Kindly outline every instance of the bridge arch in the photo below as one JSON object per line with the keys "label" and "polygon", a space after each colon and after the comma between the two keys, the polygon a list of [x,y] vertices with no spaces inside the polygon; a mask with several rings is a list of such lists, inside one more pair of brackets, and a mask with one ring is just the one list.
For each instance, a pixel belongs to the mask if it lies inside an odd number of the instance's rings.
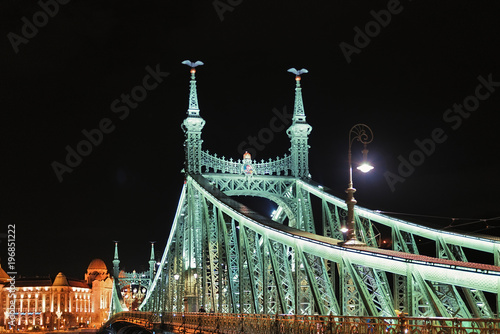
{"label": "bridge arch", "polygon": [[296,183],[296,179],[291,177],[277,176],[253,176],[217,174],[203,174],[214,186],[228,196],[253,196],[267,199],[273,202],[282,208],[289,220],[289,226],[296,227],[297,217],[297,205],[295,195]]}

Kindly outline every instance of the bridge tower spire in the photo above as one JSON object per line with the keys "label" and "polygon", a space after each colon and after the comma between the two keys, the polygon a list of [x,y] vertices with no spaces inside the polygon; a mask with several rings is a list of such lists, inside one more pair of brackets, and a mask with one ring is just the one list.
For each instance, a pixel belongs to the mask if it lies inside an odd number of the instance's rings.
{"label": "bridge tower spire", "polygon": [[118,255],[118,243],[119,242],[115,241],[115,247],[113,263],[113,274],[115,279],[118,279],[119,273],[119,267],[120,261]]}
{"label": "bridge tower spire", "polygon": [[201,148],[202,142],[201,135],[201,131],[205,124],[205,120],[199,116],[199,110],[197,94],[195,72],[196,74],[196,67],[204,63],[200,61],[193,62],[186,60],[181,63],[191,67],[190,73],[191,73],[190,87],[189,102],[188,106],[187,117],[183,122],[181,126],[185,134],[186,139],[184,143],[185,153],[185,171],[194,174],[201,174]]}
{"label": "bridge tower spire", "polygon": [[300,82],[302,73],[309,73],[306,69],[297,70],[293,67],[287,71],[295,74],[296,85],[295,92],[294,112],[292,119],[292,125],[287,130],[287,134],[291,141],[291,148],[290,148],[292,163],[292,172],[293,176],[303,178],[309,177],[308,160],[308,151],[309,147],[308,142],[308,136],[313,128],[306,122],[306,119],[303,102]]}
{"label": "bridge tower spire", "polygon": [[154,250],[154,242],[151,242],[151,253],[149,263],[149,269],[151,281],[153,280],[155,272],[155,263],[156,265]]}

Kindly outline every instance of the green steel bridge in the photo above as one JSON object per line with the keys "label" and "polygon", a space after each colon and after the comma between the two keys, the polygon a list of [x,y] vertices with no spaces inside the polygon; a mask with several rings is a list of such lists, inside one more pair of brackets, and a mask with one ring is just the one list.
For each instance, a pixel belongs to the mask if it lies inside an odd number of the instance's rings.
{"label": "green steel bridge", "polygon": [[[359,243],[345,243],[342,229],[347,213],[346,201],[334,196],[328,188],[313,181],[308,170],[308,137],[313,128],[306,122],[301,89],[301,70],[296,76],[294,112],[291,124],[287,131],[291,144],[289,155],[258,162],[246,154],[239,160],[227,159],[203,150],[201,136],[205,121],[200,115],[195,77],[196,67],[202,63],[185,61],[191,68],[189,107],[182,127],[185,133],[185,179],[171,231],[160,263],[139,309],[143,315],[170,318],[205,308],[207,317],[222,316],[248,317],[252,315],[264,317],[326,317],[399,319],[400,314],[414,319],[433,318],[463,320],[471,328],[474,318],[478,327],[490,328],[499,309],[500,275],[499,259],[500,243],[498,238],[440,230],[398,219],[361,207],[355,208],[354,231]],[[257,196],[273,201],[279,206],[271,218],[265,217],[237,201],[235,196]],[[377,228],[381,224],[392,233],[392,250],[380,248],[377,241]],[[435,257],[421,255],[418,243],[419,238],[429,239],[434,244]],[[483,252],[491,263],[469,263],[467,257],[469,249]],[[112,315],[125,311],[118,288],[113,291]]]}

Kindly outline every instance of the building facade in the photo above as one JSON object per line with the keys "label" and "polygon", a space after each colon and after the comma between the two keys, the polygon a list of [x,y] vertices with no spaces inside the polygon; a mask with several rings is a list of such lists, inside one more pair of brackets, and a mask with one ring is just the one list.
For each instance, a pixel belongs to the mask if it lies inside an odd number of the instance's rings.
{"label": "building facade", "polygon": [[4,328],[25,329],[64,329],[77,326],[98,327],[108,318],[113,284],[113,280],[104,262],[99,259],[93,259],[89,265],[84,280],[78,280],[67,278],[63,273],[59,273],[54,280],[47,278],[16,278],[15,284],[11,284],[11,281],[1,268],[0,279],[0,323]]}

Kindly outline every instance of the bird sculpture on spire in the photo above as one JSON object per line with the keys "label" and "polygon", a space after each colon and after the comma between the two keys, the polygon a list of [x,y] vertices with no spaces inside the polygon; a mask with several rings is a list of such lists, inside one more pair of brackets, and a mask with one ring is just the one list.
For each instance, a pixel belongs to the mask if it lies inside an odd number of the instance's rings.
{"label": "bird sculpture on spire", "polygon": [[189,66],[192,68],[194,68],[201,65],[203,65],[205,64],[201,61],[191,62],[190,60],[186,60],[181,63]]}
{"label": "bird sculpture on spire", "polygon": [[287,71],[292,73],[296,75],[295,79],[296,81],[297,87],[300,87],[301,74],[306,73],[308,73],[308,70],[304,68],[298,70],[294,68],[291,68],[287,70]]}
{"label": "bird sculpture on spire", "polygon": [[294,68],[291,68],[287,70],[287,71],[292,73],[296,75],[297,76],[299,76],[304,73],[308,73],[308,70],[304,68],[303,68],[300,70],[298,70]]}

